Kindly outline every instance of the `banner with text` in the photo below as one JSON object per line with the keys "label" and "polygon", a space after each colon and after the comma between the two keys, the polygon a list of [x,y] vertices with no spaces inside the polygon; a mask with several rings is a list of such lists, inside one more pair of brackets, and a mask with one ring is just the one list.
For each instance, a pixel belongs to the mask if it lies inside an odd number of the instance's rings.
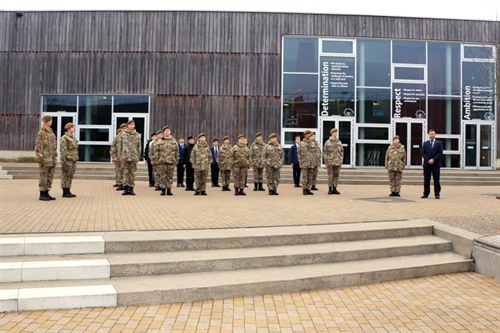
{"label": "banner with text", "polygon": [[355,67],[355,59],[352,57],[320,57],[320,92],[319,115],[322,117],[335,116],[345,116],[354,117],[354,99],[355,87],[354,83]]}

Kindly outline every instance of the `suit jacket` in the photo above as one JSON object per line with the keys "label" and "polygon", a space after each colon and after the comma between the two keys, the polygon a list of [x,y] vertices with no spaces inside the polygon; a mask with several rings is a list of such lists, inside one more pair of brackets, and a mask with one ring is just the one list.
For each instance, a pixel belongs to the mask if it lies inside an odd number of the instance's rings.
{"label": "suit jacket", "polygon": [[186,168],[192,168],[192,164],[190,159],[191,153],[194,147],[194,144],[187,144],[189,145],[185,148],[184,153],[183,164],[187,165],[186,166]]}
{"label": "suit jacket", "polygon": [[185,150],[187,146],[187,145],[185,142],[182,146],[179,142],[178,144],[179,152],[179,156],[178,165],[182,166],[185,162],[184,156],[185,154]]}
{"label": "suit jacket", "polygon": [[[442,142],[436,139],[434,141],[434,145],[435,146],[431,147],[431,141],[429,140],[425,141],[423,144],[422,150],[423,164],[424,167],[441,167],[442,163],[441,159],[443,152],[443,146]],[[429,164],[428,163],[430,159],[434,159],[434,163],[433,165]]]}
{"label": "suit jacket", "polygon": [[144,154],[143,155],[145,160],[150,161],[149,154],[150,149],[148,148],[150,148],[150,144],[152,140],[150,139],[149,138],[146,142],[144,150]]}
{"label": "suit jacket", "polygon": [[217,165],[216,157],[217,158],[215,155],[215,147],[212,147],[210,148],[212,156],[212,160],[211,165]]}
{"label": "suit jacket", "polygon": [[294,143],[291,148],[290,152],[289,159],[290,164],[299,164],[298,153],[298,147],[296,143]]}

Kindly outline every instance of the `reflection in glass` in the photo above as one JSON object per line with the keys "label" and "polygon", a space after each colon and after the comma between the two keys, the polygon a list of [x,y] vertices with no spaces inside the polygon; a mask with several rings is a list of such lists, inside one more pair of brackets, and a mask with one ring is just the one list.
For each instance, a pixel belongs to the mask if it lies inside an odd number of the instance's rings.
{"label": "reflection in glass", "polygon": [[324,40],[326,41],[322,41],[322,52],[325,53],[341,53],[352,54],[353,52],[353,42],[351,41],[332,41]]}
{"label": "reflection in glass", "polygon": [[294,74],[285,74],[283,77],[283,128],[313,128],[317,127],[318,93],[318,75]]}
{"label": "reflection in glass", "polygon": [[476,144],[477,138],[476,134],[477,132],[477,124],[467,124],[465,134],[465,166],[477,167],[477,142]]}
{"label": "reflection in glass", "polygon": [[79,140],[82,141],[103,141],[105,142],[109,140],[109,130],[106,128],[93,129],[85,128],[84,129],[80,128],[79,131]]}
{"label": "reflection in glass", "polygon": [[334,116],[332,115],[351,117],[355,116],[354,100],[355,86],[354,82],[355,68],[355,62],[353,57],[321,57],[321,87],[320,92],[321,106],[320,114],[323,116]]}
{"label": "reflection in glass", "polygon": [[[437,134],[460,134],[461,105],[459,97],[446,97],[428,96],[428,111],[427,115],[429,128],[434,128]],[[448,149],[445,146],[444,149]]]}
{"label": "reflection in glass", "polygon": [[456,43],[446,43],[430,42],[428,45],[428,94],[445,95],[460,95],[460,86],[461,82],[460,71],[460,44]]}
{"label": "reflection in glass", "polygon": [[[320,142],[321,146],[323,147],[325,143],[331,136],[330,131],[331,129],[336,128],[338,129],[338,138],[342,143],[344,151],[343,165],[351,165],[351,145],[352,127],[350,121],[330,121],[326,120],[322,122],[322,138],[317,138]],[[324,161],[321,162],[324,163]]]}
{"label": "reflection in glass", "polygon": [[98,96],[85,95],[80,97],[79,104],[78,123],[88,125],[94,124],[99,125],[111,125],[112,112],[111,109],[112,100],[111,96],[102,95]]}
{"label": "reflection in glass", "polygon": [[401,80],[423,80],[425,79],[424,74],[424,68],[404,67],[395,67],[394,79]]}
{"label": "reflection in glass", "polygon": [[284,72],[308,72],[317,73],[318,69],[317,61],[318,49],[318,38],[302,38],[284,37],[284,60],[283,68]]}
{"label": "reflection in glass", "polygon": [[426,42],[401,41],[393,41],[393,63],[419,64],[426,64]]}
{"label": "reflection in glass", "polygon": [[388,140],[389,138],[389,128],[369,127],[359,127],[358,130],[358,139],[371,140]]}
{"label": "reflection in glass", "polygon": [[[494,63],[486,62],[463,62],[463,95],[464,103],[463,118],[469,120],[475,119],[488,120],[495,120],[495,115],[494,104],[495,94],[494,83],[495,85]],[[465,107],[467,102],[470,102],[470,107]]]}
{"label": "reflection in glass", "polygon": [[358,123],[390,123],[390,110],[391,104],[390,89],[357,88],[357,113],[356,115]]}
{"label": "reflection in glass", "polygon": [[491,133],[491,125],[480,125],[480,166],[483,167],[490,167],[492,162],[491,155],[492,150],[491,149],[492,142]]}
{"label": "reflection in glass", "polygon": [[285,132],[284,135],[285,135],[284,142],[281,144],[289,144],[291,145],[295,143],[295,137],[298,136],[302,139],[303,133],[304,132]]}
{"label": "reflection in glass", "polygon": [[110,145],[88,145],[80,144],[78,149],[79,151],[79,155],[80,161],[87,162],[110,162]]}
{"label": "reflection in glass", "polygon": [[385,161],[385,153],[389,144],[372,144],[356,143],[356,166],[365,166],[380,167],[384,167]]}
{"label": "reflection in glass", "polygon": [[390,87],[391,83],[391,78],[390,45],[390,41],[368,40],[357,40],[357,86],[364,86]]}
{"label": "reflection in glass", "polygon": [[149,113],[149,96],[133,95],[113,95],[114,100],[113,107],[113,111],[119,113]]}
{"label": "reflection in glass", "polygon": [[493,59],[494,54],[492,46],[464,46],[464,58],[473,59]]}
{"label": "reflection in glass", "polygon": [[43,112],[58,112],[62,111],[67,112],[77,112],[77,95],[46,95],[42,97],[43,103]]}
{"label": "reflection in glass", "polygon": [[393,118],[401,118],[405,117],[414,118],[426,118],[426,84],[393,83]]}

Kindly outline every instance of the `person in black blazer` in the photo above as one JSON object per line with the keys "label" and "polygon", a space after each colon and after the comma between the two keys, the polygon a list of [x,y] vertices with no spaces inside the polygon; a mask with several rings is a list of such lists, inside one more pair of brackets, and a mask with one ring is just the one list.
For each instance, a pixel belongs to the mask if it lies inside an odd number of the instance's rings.
{"label": "person in black blazer", "polygon": [[156,139],[156,133],[152,133],[151,137],[152,138],[147,140],[145,145],[144,152],[143,156],[145,161],[146,161],[148,172],[149,187],[154,187],[154,180],[153,167],[151,163],[150,156],[150,149],[151,145]]}
{"label": "person in black blazer", "polygon": [[298,154],[298,148],[300,141],[300,136],[296,136],[295,138],[295,142],[291,147],[289,161],[293,168],[293,173],[294,187],[300,187],[300,181],[301,171],[299,163]]}
{"label": "person in black blazer", "polygon": [[213,146],[210,148],[212,156],[211,167],[211,177],[212,187],[221,187],[218,183],[219,175],[219,167],[217,161],[218,152],[219,147],[219,143],[218,139],[213,139]]}
{"label": "person in black blazer", "polygon": [[177,165],[177,187],[184,187],[184,170],[185,172],[184,165],[185,164],[184,157],[184,152],[186,148],[185,140],[183,136],[182,136],[178,138],[179,157]]}
{"label": "person in black blazer", "polygon": [[436,199],[440,199],[440,193],[441,189],[440,182],[440,169],[442,164],[443,146],[442,142],[436,139],[435,140],[436,133],[432,128],[429,132],[429,140],[423,143],[422,152],[423,161],[424,181],[424,192],[421,198],[427,198],[430,193],[430,183],[431,173],[433,178],[434,184],[434,194]]}
{"label": "person in black blazer", "polygon": [[193,150],[195,143],[194,137],[189,135],[188,140],[188,145],[185,150],[184,153],[184,159],[183,157],[184,166],[186,173],[186,187],[185,191],[195,191],[194,186],[194,170],[192,164],[190,160],[192,148]]}

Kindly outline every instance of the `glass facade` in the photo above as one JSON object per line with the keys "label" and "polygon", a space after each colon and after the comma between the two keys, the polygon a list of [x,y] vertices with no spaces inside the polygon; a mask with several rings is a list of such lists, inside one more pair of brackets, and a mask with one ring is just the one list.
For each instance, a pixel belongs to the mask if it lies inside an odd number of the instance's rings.
{"label": "glass facade", "polygon": [[81,162],[111,162],[110,151],[111,144],[121,123],[134,119],[136,124],[136,131],[141,134],[141,139],[144,146],[144,141],[149,135],[149,113],[150,97],[146,95],[43,95],[42,100],[42,114],[49,114],[53,116],[53,129],[57,136],[58,146],[60,138],[64,133],[64,125],[70,121],[76,124],[75,136],[79,141],[79,157]]}
{"label": "glass facade", "polygon": [[[344,126],[343,132],[350,130],[349,136],[344,132],[344,150],[348,149],[344,163],[345,167],[370,166],[383,167],[385,152],[394,135],[404,136],[402,140],[407,148],[407,167],[421,167],[421,146],[431,128],[444,143],[444,166],[451,168],[494,168],[494,143],[490,130],[494,133],[496,116],[495,77],[496,50],[494,45],[472,45],[454,42],[376,39],[354,39],[330,37],[283,36],[282,65],[282,134],[285,148],[289,148],[295,135],[307,129],[318,132],[322,145],[329,135],[324,128]],[[472,137],[476,140],[475,145],[465,143]]]}

